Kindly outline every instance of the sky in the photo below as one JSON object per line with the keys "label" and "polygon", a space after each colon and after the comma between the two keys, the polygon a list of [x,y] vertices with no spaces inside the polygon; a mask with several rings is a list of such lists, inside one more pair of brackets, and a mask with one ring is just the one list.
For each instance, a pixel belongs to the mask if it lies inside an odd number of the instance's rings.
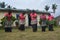
{"label": "sky", "polygon": [[7,4],[13,6],[11,7],[16,7],[18,9],[33,9],[43,11],[45,6],[46,5],[50,6],[49,12],[50,11],[52,11],[52,4],[54,4],[54,3],[58,5],[56,11],[56,13],[54,14],[52,13],[53,16],[56,17],[60,15],[60,0],[0,0],[0,2],[5,2]]}

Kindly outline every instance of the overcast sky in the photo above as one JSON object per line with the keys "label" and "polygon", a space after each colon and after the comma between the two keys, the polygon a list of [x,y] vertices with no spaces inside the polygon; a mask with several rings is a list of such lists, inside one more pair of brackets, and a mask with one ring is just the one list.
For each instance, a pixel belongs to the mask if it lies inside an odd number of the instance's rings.
{"label": "overcast sky", "polygon": [[60,0],[4,0],[0,0],[0,2],[3,2],[4,1],[5,3],[17,8],[18,9],[33,9],[37,10],[37,9],[42,11],[43,10],[44,10],[45,5],[49,5],[50,6],[50,10],[48,11],[52,11],[51,5],[55,3],[58,5],[56,12],[57,13],[52,15],[56,16],[60,15]]}

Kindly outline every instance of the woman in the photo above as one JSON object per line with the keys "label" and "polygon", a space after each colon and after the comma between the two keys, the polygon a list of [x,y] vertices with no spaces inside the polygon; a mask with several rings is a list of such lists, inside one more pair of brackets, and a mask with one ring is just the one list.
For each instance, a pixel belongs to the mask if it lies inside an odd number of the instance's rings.
{"label": "woman", "polygon": [[33,32],[36,32],[37,30],[37,15],[34,10],[30,15],[31,19],[31,23],[33,30]]}
{"label": "woman", "polygon": [[24,14],[26,13],[20,13],[19,18],[19,30],[24,31],[25,31],[25,15]]}
{"label": "woman", "polygon": [[53,22],[54,18],[53,16],[49,14],[48,16],[49,26],[49,31],[53,31],[54,30],[53,28],[54,20]]}
{"label": "woman", "polygon": [[42,28],[42,32],[45,32],[46,28],[46,15],[45,14],[41,14],[40,17],[40,24]]}
{"label": "woman", "polygon": [[12,17],[12,16],[11,12],[12,13],[10,10],[9,12],[5,14],[5,20],[4,24],[5,28],[5,32],[12,32],[12,19],[11,21]]}

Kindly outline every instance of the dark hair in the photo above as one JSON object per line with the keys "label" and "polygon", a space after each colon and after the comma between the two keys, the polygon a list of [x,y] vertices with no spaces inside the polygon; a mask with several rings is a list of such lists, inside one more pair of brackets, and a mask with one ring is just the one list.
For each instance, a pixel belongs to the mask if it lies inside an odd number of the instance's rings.
{"label": "dark hair", "polygon": [[32,10],[32,12],[35,12],[35,10]]}
{"label": "dark hair", "polygon": [[50,15],[52,14],[47,14]]}
{"label": "dark hair", "polygon": [[23,16],[25,13],[26,12],[22,12]]}
{"label": "dark hair", "polygon": [[8,14],[11,14],[12,12],[13,11],[8,11]]}
{"label": "dark hair", "polygon": [[41,13],[44,15],[46,13]]}
{"label": "dark hair", "polygon": [[42,13],[42,15],[45,15],[45,13]]}

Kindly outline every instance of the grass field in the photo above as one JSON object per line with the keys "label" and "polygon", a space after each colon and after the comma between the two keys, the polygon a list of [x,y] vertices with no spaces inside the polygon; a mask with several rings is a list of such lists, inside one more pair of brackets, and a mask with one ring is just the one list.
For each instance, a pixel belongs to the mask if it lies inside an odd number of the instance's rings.
{"label": "grass field", "polygon": [[40,30],[39,28],[37,32],[32,32],[32,29],[29,28],[24,31],[25,32],[20,31],[17,29],[13,29],[13,32],[9,33],[11,32],[4,32],[4,30],[2,28],[0,31],[0,40],[60,40],[60,28],[58,27],[53,29],[55,30],[51,32],[47,30],[45,31],[47,32],[41,32],[41,28]]}

